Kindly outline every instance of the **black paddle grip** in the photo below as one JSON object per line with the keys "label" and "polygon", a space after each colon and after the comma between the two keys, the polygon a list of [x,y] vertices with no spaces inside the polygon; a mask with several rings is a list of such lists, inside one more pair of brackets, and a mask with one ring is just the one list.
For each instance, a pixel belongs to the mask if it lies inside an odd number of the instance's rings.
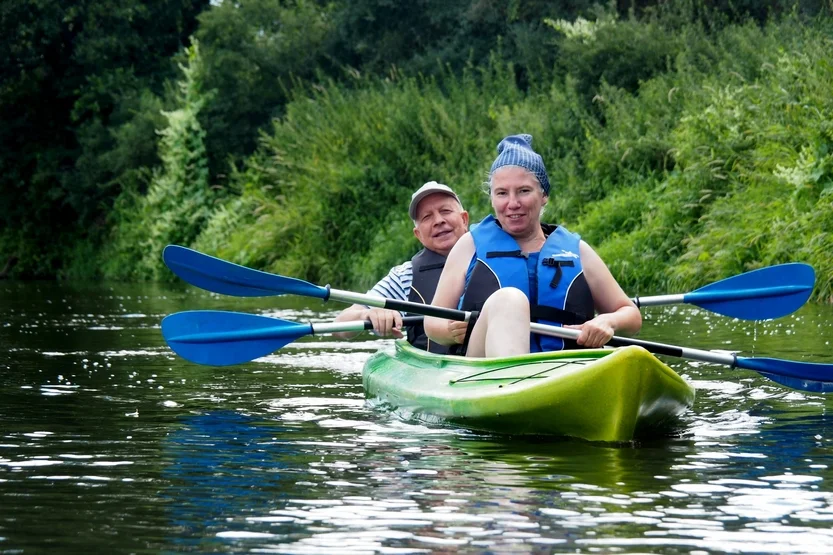
{"label": "black paddle grip", "polygon": [[675,346],[628,338],[618,338],[614,337],[606,344],[610,346],[618,347],[634,345],[642,347],[651,353],[677,357],[683,357],[683,349]]}
{"label": "black paddle grip", "polygon": [[401,312],[417,312],[427,316],[435,317],[459,321],[465,321],[467,314],[463,311],[415,303],[392,300],[386,300],[384,308],[388,309],[397,310]]}
{"label": "black paddle grip", "polygon": [[[424,316],[409,316],[407,317],[403,317],[403,327],[407,327],[422,324]],[[373,329],[373,323],[369,320],[364,321],[364,329],[369,330]]]}

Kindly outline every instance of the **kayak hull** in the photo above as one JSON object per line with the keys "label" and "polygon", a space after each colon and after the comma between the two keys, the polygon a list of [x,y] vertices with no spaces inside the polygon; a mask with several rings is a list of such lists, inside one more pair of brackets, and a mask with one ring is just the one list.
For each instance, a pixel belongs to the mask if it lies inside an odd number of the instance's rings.
{"label": "kayak hull", "polygon": [[510,435],[542,435],[575,437],[593,441],[621,442],[670,434],[678,425],[680,416],[694,401],[694,389],[685,380],[643,348],[635,346],[613,349],[576,350],[532,354],[506,358],[479,359],[426,353],[401,340],[396,342],[395,351],[380,351],[370,357],[364,366],[363,381],[366,398],[394,410],[404,418],[433,423],[452,424],[470,429]]}

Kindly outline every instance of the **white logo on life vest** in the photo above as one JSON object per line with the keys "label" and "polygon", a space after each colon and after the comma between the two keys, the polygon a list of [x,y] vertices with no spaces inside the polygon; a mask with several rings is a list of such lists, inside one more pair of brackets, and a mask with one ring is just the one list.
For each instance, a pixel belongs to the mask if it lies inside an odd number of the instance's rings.
{"label": "white logo on life vest", "polygon": [[570,251],[567,251],[562,249],[561,253],[555,254],[552,255],[553,258],[558,257],[565,257],[577,259],[580,257],[576,254]]}

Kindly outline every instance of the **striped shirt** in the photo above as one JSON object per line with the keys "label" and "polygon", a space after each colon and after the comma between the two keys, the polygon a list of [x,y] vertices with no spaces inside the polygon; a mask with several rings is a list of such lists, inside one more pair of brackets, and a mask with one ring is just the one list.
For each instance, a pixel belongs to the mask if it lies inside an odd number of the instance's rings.
{"label": "striped shirt", "polygon": [[368,294],[378,295],[391,300],[407,301],[410,293],[413,276],[413,271],[412,262],[409,260],[402,264],[394,267],[390,270],[389,274],[382,279],[368,291]]}

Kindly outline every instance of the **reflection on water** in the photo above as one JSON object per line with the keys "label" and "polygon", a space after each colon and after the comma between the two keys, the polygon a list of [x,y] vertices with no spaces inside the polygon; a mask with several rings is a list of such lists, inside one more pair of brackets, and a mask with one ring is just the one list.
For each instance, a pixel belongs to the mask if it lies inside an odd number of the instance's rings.
{"label": "reflection on water", "polygon": [[[404,421],[364,403],[360,377],[364,359],[387,341],[367,336],[351,342],[309,337],[252,363],[226,368],[197,367],[174,357],[161,341],[158,322],[168,313],[199,308],[251,311],[289,319],[327,321],[338,307],[303,299],[233,299],[206,294],[187,287],[14,284],[0,285],[0,306],[4,307],[0,344],[0,551],[22,553],[47,551],[330,553],[543,553],[558,552],[719,553],[829,553],[833,547],[833,504],[830,396],[789,390],[753,372],[666,358],[666,362],[695,385],[698,396],[679,437],[621,446],[574,441],[502,437]],[[833,313],[828,307],[807,307],[794,316],[774,322],[740,322],[681,307],[650,310],[642,338],[694,347],[740,351],[743,355],[833,361],[828,341]]]}

